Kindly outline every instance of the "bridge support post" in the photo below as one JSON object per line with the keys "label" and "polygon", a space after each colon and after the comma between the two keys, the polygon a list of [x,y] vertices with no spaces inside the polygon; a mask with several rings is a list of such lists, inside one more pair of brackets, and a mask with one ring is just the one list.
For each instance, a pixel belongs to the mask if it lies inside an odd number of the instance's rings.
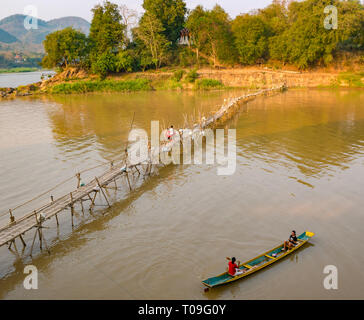
{"label": "bridge support post", "polygon": [[71,206],[70,204],[71,210],[71,218],[72,228],[74,225],[74,209],[73,196],[71,191],[70,195],[71,199]]}
{"label": "bridge support post", "polygon": [[100,190],[103,195],[105,199],[108,204],[109,207],[111,207],[111,206],[102,187],[100,184],[100,183],[97,177],[95,177],[95,179],[100,189]]}
{"label": "bridge support post", "polygon": [[9,209],[10,218],[10,222],[11,224],[15,222],[15,218],[12,213],[12,211],[13,210]]}
{"label": "bridge support post", "polygon": [[132,190],[129,178],[128,173],[129,172],[125,172],[128,184],[130,191],[132,191]]}
{"label": "bridge support post", "polygon": [[23,235],[19,235],[19,237],[23,245],[23,247],[26,247],[26,244],[22,236]]}

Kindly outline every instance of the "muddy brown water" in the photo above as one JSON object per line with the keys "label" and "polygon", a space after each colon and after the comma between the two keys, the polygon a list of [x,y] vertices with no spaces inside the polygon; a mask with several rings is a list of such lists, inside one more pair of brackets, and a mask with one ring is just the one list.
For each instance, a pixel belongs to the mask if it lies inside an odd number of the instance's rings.
{"label": "muddy brown water", "polygon": [[[52,222],[44,232],[51,246],[51,255],[40,252],[38,245],[34,257],[19,258],[5,247],[0,248],[0,298],[7,299],[266,299],[364,299],[364,245],[362,239],[364,196],[364,90],[293,90],[271,97],[261,97],[249,103],[227,126],[237,129],[237,168],[233,176],[218,176],[215,165],[183,165],[164,168],[159,175],[148,179],[130,195],[111,195],[116,201],[112,208],[97,207],[93,215],[77,213],[73,233],[68,212],[62,213],[60,230]],[[240,95],[242,91],[204,92],[154,92],[123,94],[98,94],[16,99],[0,102],[0,212],[6,212],[9,208],[30,199],[83,169],[113,159],[123,152],[132,116],[135,110],[135,126],[149,130],[151,119],[177,126],[183,122],[183,114],[196,114],[216,109],[227,97]],[[225,257],[234,255],[243,262],[275,246],[288,237],[292,228],[300,232],[307,229],[316,233],[311,242],[294,254],[244,280],[204,293],[201,280],[225,271],[226,263]],[[35,264],[39,273],[39,290],[24,290],[24,265]],[[338,290],[325,290],[323,268],[334,264],[338,270]],[[76,180],[53,192],[56,197],[74,188]],[[0,223],[7,223],[7,217],[2,217]],[[31,242],[32,233],[26,240]]]}

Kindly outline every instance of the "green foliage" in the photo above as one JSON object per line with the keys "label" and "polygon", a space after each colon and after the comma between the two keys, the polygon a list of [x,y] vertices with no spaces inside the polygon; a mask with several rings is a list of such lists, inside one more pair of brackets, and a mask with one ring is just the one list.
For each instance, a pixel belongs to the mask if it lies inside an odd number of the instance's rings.
{"label": "green foliage", "polygon": [[153,64],[157,70],[161,65],[167,58],[169,46],[169,42],[162,32],[165,31],[162,23],[154,13],[146,12],[140,20],[139,27],[135,29],[135,34],[139,42],[142,47],[142,58],[141,65],[147,66]]}
{"label": "green foliage", "polygon": [[187,73],[187,74],[185,78],[185,81],[189,83],[194,83],[198,77],[198,74],[196,69],[194,69]]}
{"label": "green foliage", "polygon": [[123,24],[121,15],[117,4],[114,4],[109,1],[105,1],[102,5],[97,5],[92,9],[93,17],[90,29],[91,65],[91,70],[103,78],[107,75],[108,72],[114,72],[118,67],[121,71],[123,68],[122,64],[127,62],[124,55],[117,57],[115,56],[121,51],[126,42],[125,35],[125,30],[126,26]]}
{"label": "green foliage", "polygon": [[[79,31],[69,28],[49,34],[44,42],[45,55],[41,65],[46,68],[64,68],[70,65],[86,68],[104,78],[111,72],[129,72],[169,66],[191,67],[207,63],[216,67],[234,66],[236,63],[249,64],[265,61],[269,64],[276,63],[277,68],[287,63],[295,65],[302,69],[331,63],[339,50],[356,51],[358,55],[364,48],[364,6],[357,0],[316,0],[290,1],[287,7],[287,0],[275,0],[267,7],[250,13],[238,16],[232,21],[227,13],[218,4],[211,10],[206,10],[200,5],[188,13],[187,21],[185,17],[187,12],[185,1],[181,0],[144,0],[143,5],[145,12],[141,18],[137,27],[132,30],[133,37],[128,41],[126,29],[127,17],[122,17],[118,5],[108,1],[94,7],[89,39]],[[324,28],[324,22],[328,15],[323,9],[329,4],[338,7],[338,29],[328,30]],[[177,47],[177,42],[182,28],[187,28],[192,42],[185,46]],[[198,76],[196,71],[191,71],[186,77],[187,82],[194,83]],[[0,68],[8,68],[10,60],[0,54]],[[171,80],[178,84],[181,80],[183,75],[177,72]],[[35,60],[30,66],[36,66]]]}
{"label": "green foliage", "polygon": [[[339,44],[349,40],[353,43],[358,42],[357,47],[363,46],[358,37],[353,37],[354,34],[359,35],[361,22],[356,17],[362,17],[363,7],[354,1],[350,1],[346,3],[340,1],[322,0],[308,0],[301,2],[292,2],[289,7],[288,18],[290,25],[284,32],[271,38],[269,47],[271,58],[294,64],[303,69],[318,64],[328,65],[333,59],[333,54],[337,49]],[[324,28],[324,20],[329,15],[324,13],[324,7],[333,4],[338,8],[338,18],[339,24],[338,29],[334,29],[328,30]],[[340,9],[350,6],[351,10],[342,10]]]}
{"label": "green foliage", "polygon": [[181,90],[183,89],[183,85],[178,81],[176,79],[172,78],[172,79],[163,80],[159,81],[154,81],[153,84],[153,88],[154,86],[156,90]]}
{"label": "green foliage", "polygon": [[338,9],[339,28],[340,38],[339,48],[347,50],[364,50],[364,6],[357,1],[347,1],[343,2],[340,2]]}
{"label": "green foliage", "polygon": [[232,29],[235,37],[235,44],[237,49],[239,53],[239,59],[242,64],[254,64],[261,58],[266,59],[268,56],[268,39],[271,33],[269,28],[267,24],[258,16],[254,16],[247,14],[236,17],[233,23]]}
{"label": "green foliage", "polygon": [[257,16],[262,19],[265,24],[268,25],[271,32],[271,36],[280,34],[284,32],[289,25],[288,16],[288,12],[285,0],[281,0],[279,1],[275,1],[270,5],[263,9],[258,9]]}
{"label": "green foliage", "polygon": [[120,51],[116,57],[115,66],[116,71],[119,72],[123,71],[124,72],[132,72],[135,68],[135,60],[133,56],[131,51],[125,51]]}
{"label": "green foliage", "polygon": [[125,42],[125,26],[122,21],[122,18],[119,11],[118,5],[110,2],[111,1],[104,1],[103,5],[96,5],[92,10],[93,14],[93,18],[91,23],[90,32],[89,36],[92,41],[93,47],[93,52],[98,54],[110,51],[115,52],[122,48],[122,47]]}
{"label": "green foliage", "polygon": [[94,58],[92,65],[92,72],[99,75],[102,79],[105,78],[108,73],[111,72],[115,71],[116,67],[116,57],[113,53],[107,52],[106,52]]}
{"label": "green foliage", "polygon": [[216,5],[212,10],[204,10],[202,6],[197,6],[190,14],[187,20],[186,25],[192,36],[192,47],[196,50],[196,54],[206,57],[214,66],[216,66],[222,63],[227,64],[233,64],[236,60],[236,50],[234,46],[233,36],[231,28],[231,22],[228,15],[220,6]]}
{"label": "green foliage", "polygon": [[364,83],[363,81],[364,77],[364,72],[359,72],[355,73],[349,72],[344,72],[346,73],[341,73],[338,78],[338,82],[342,82],[350,87],[364,88]]}
{"label": "green foliage", "polygon": [[185,73],[185,71],[183,70],[178,70],[174,72],[173,79],[174,79],[178,82],[182,79]]}
{"label": "green foliage", "polygon": [[195,89],[198,90],[207,90],[216,89],[220,89],[224,88],[224,85],[219,81],[214,79],[210,79],[204,78],[206,79],[201,79],[196,81],[195,85]]}
{"label": "green foliage", "polygon": [[150,14],[154,17],[160,22],[163,29],[162,33],[167,41],[172,48],[175,48],[178,37],[179,39],[180,30],[183,29],[184,25],[185,16],[187,11],[186,7],[186,3],[182,0],[144,0],[143,4],[143,8],[145,9],[147,14]]}
{"label": "green foliage", "polygon": [[150,80],[144,79],[137,79],[133,80],[118,81],[110,80],[86,81],[78,81],[70,83],[64,83],[56,85],[51,89],[51,93],[56,94],[86,93],[93,92],[118,92],[139,91],[152,90]]}
{"label": "green foliage", "polygon": [[178,57],[177,64],[182,67],[190,67],[196,64],[196,56],[194,52],[187,47],[183,48],[181,48],[178,53]]}
{"label": "green foliage", "polygon": [[41,63],[44,68],[66,67],[70,65],[74,65],[82,63],[86,58],[89,53],[88,41],[86,35],[70,27],[59,31],[54,32],[48,35],[47,36],[44,42],[44,47],[46,54]]}

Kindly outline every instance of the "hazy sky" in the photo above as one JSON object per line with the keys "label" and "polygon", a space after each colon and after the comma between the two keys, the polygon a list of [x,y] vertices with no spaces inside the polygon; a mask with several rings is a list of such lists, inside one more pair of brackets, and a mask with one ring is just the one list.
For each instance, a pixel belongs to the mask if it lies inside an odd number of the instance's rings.
{"label": "hazy sky", "polygon": [[[91,15],[90,11],[95,4],[103,2],[101,0],[1,0],[0,19],[10,15],[19,13],[23,14],[25,6],[32,5],[38,9],[38,17],[46,21],[56,18],[67,16],[79,16],[84,18],[89,21],[91,20]],[[272,0],[188,0],[186,1],[188,9],[193,9],[196,5],[201,4],[206,8],[212,8],[217,3],[220,5],[233,17],[241,13],[250,11],[251,9],[262,8],[266,6],[272,2]],[[143,0],[110,0],[113,2],[119,4],[125,4],[130,8],[135,9],[139,12],[142,12],[142,6]]]}

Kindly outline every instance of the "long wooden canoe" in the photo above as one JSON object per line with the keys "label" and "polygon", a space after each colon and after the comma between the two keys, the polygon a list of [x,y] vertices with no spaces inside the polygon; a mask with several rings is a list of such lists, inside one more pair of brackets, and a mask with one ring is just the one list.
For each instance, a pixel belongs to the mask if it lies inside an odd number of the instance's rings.
{"label": "long wooden canoe", "polygon": [[290,250],[286,251],[282,251],[284,244],[282,244],[250,260],[239,265],[239,269],[244,271],[244,273],[238,276],[231,276],[226,272],[217,276],[202,281],[203,284],[208,287],[211,288],[229,283],[240,279],[250,275],[259,270],[283,258],[288,255],[297,250],[307,242],[314,236],[314,233],[306,231],[297,237],[298,243],[295,247]]}

